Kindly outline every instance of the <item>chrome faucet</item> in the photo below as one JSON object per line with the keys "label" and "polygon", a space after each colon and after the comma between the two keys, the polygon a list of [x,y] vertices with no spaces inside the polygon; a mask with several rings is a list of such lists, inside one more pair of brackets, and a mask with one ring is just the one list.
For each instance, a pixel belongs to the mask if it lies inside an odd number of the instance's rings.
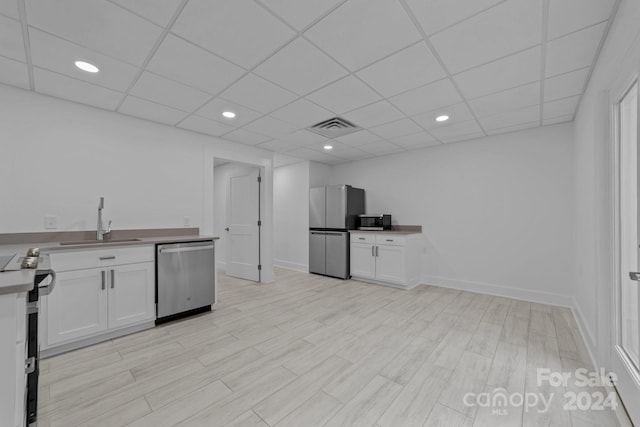
{"label": "chrome faucet", "polygon": [[104,197],[100,197],[98,209],[97,231],[96,240],[104,240],[104,235],[110,235],[111,231],[111,225],[112,221],[111,220],[108,222],[108,226],[107,230],[104,230],[103,227],[102,211],[104,208]]}

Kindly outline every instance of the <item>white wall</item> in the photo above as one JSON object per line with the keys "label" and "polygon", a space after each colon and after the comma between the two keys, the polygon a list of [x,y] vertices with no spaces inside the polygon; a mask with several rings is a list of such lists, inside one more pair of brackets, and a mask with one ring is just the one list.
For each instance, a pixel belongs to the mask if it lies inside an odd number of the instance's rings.
{"label": "white wall", "polygon": [[227,233],[225,229],[229,224],[227,220],[228,214],[229,191],[230,187],[230,179],[233,177],[247,175],[257,167],[239,163],[227,163],[214,167],[214,234],[221,238],[216,244],[216,262],[220,264],[226,264],[226,258]]}
{"label": "white wall", "polygon": [[0,233],[44,231],[43,215],[56,215],[59,230],[90,230],[95,228],[98,197],[105,196],[105,218],[113,220],[113,228],[163,228],[183,226],[183,217],[189,217],[192,226],[201,228],[202,233],[213,234],[213,215],[214,157],[259,165],[265,169],[265,218],[263,224],[263,277],[265,281],[272,280],[273,173],[272,153],[211,137],[6,86],[0,84],[0,122],[2,149],[0,156]]}
{"label": "white wall", "polygon": [[285,267],[302,271],[308,271],[308,232],[310,169],[310,163],[306,161],[274,169],[274,264]]}
{"label": "white wall", "polygon": [[640,69],[640,3],[636,0],[622,0],[615,19],[606,40],[575,120],[575,165],[574,188],[576,203],[575,209],[574,286],[573,292],[575,312],[597,366],[609,367],[612,329],[611,320],[611,292],[613,288],[613,266],[611,258],[613,245],[612,215],[613,197],[612,141],[610,130],[611,98],[616,89]]}
{"label": "white wall", "polygon": [[572,199],[573,157],[572,147],[573,131],[570,123],[462,142],[335,166],[331,172],[330,184],[346,183],[366,190],[366,212],[391,213],[395,224],[422,225],[424,238],[423,282],[545,302],[567,305],[571,303]]}

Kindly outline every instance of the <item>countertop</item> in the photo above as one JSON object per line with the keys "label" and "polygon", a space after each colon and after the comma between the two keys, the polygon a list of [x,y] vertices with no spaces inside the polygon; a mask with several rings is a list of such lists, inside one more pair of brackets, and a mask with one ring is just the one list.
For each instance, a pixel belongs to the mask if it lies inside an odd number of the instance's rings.
{"label": "countertop", "polygon": [[[89,249],[149,245],[195,241],[219,240],[218,236],[194,235],[183,235],[181,236],[166,236],[140,237],[138,241],[114,242],[109,242],[108,238],[104,243],[79,244],[75,245],[61,245],[60,242],[39,242],[8,244],[0,244],[0,255],[6,255],[26,253],[27,249],[34,247],[40,248],[42,253],[47,253],[63,251],[75,251]],[[17,271],[0,272],[0,295],[14,293],[30,291],[33,286],[35,270],[21,270]]]}
{"label": "countertop", "polygon": [[351,233],[370,233],[387,234],[402,235],[421,234],[421,231],[413,231],[393,230],[351,230]]}

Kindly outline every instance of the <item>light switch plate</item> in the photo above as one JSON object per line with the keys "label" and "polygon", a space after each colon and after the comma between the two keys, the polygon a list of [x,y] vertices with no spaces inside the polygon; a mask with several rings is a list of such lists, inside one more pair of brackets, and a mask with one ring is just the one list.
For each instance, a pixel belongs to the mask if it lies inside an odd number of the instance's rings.
{"label": "light switch plate", "polygon": [[47,229],[57,229],[57,217],[49,215],[45,215],[44,220],[44,228]]}

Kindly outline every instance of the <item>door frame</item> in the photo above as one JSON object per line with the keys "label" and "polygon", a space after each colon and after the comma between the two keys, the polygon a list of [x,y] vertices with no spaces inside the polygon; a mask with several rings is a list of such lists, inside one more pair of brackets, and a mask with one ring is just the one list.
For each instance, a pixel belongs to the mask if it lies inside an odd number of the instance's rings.
{"label": "door frame", "polygon": [[[257,163],[247,162],[215,156],[215,160],[223,160],[228,163],[247,166],[257,169],[260,180],[258,183],[259,187],[258,198],[259,221],[262,223],[258,230],[258,261],[262,268],[258,273],[259,277],[259,283],[268,282],[272,281],[272,278],[267,277],[263,274],[264,266],[262,262],[264,247],[266,242],[263,235],[263,230],[265,223],[263,214],[266,210],[265,179],[266,169],[264,165]],[[215,161],[212,164],[212,190],[214,203],[216,199],[215,192]],[[227,187],[226,210],[226,216],[229,212],[230,190],[230,181]],[[212,211],[212,224],[215,224],[215,208]],[[216,273],[217,276],[217,268]]]}
{"label": "door frame", "polygon": [[[623,368],[631,377],[631,381],[640,384],[640,375],[636,378],[629,366],[630,362],[618,349],[617,343],[620,341],[621,329],[619,314],[621,312],[620,293],[623,278],[622,267],[623,246],[622,229],[622,212],[621,208],[622,194],[622,171],[621,156],[622,150],[620,130],[620,110],[619,105],[623,98],[636,83],[640,84],[640,73],[637,69],[610,92],[609,101],[610,119],[609,134],[613,153],[611,157],[612,165],[613,196],[612,217],[613,236],[611,256],[613,285],[610,291],[610,328],[611,335],[608,343],[609,369]],[[620,375],[616,374],[618,378],[616,388],[633,386],[633,384],[620,383]],[[637,166],[640,174],[640,161]]]}

